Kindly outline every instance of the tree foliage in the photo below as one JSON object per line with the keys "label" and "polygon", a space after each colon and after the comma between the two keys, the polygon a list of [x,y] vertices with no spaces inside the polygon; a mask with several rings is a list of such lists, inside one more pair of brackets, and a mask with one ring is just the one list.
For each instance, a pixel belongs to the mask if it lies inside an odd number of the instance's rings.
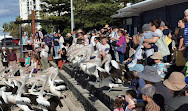
{"label": "tree foliage", "polygon": [[[12,20],[10,23],[5,23],[3,24],[4,32],[9,32],[10,34],[10,36],[12,36],[16,38],[17,38],[21,37],[19,35],[19,25],[14,23]],[[28,34],[31,34],[32,32],[32,28],[30,24],[27,24],[22,26],[22,31],[24,32],[28,32]],[[20,19],[20,17],[18,17],[17,16],[16,21],[19,21]]]}

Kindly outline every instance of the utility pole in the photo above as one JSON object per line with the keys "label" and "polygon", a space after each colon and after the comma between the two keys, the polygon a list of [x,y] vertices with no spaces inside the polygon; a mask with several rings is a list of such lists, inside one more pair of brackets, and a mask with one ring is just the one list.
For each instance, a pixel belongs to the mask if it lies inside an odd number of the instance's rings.
{"label": "utility pole", "polygon": [[31,14],[32,20],[32,28],[33,40],[35,37],[35,19],[34,10],[32,10],[32,16]]}
{"label": "utility pole", "polygon": [[23,50],[22,37],[22,26],[20,24],[19,29],[20,41],[20,58],[23,58]]}
{"label": "utility pole", "polygon": [[70,0],[71,8],[71,28],[72,32],[75,27],[74,26],[74,19],[73,6],[73,0]]}

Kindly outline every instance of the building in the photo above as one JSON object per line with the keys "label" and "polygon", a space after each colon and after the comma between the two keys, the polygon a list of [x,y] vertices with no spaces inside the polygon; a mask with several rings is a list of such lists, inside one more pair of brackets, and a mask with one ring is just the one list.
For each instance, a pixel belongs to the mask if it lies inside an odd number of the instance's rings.
{"label": "building", "polygon": [[[31,15],[31,11],[33,10],[37,13],[34,15],[38,18],[36,19],[42,19],[40,17],[40,13],[39,12],[41,9],[41,2],[42,4],[41,0],[19,0],[20,14],[20,18],[23,20],[27,20],[29,15]],[[36,23],[36,28],[40,29],[41,27],[40,23]]]}
{"label": "building", "polygon": [[188,0],[144,0],[144,1],[134,4],[130,4],[123,8],[117,11],[117,14],[110,16],[115,19],[116,18],[122,19],[125,27],[129,32],[132,35],[137,33],[141,28],[143,24],[147,23],[154,19],[160,19],[164,21],[164,22],[168,22],[171,26],[171,29],[174,30],[177,25],[179,19],[184,17],[184,10],[188,8]]}

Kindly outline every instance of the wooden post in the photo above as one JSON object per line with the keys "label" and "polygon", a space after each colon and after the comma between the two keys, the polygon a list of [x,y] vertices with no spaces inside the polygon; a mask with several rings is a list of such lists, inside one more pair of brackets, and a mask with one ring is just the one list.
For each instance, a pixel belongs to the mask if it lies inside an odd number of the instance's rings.
{"label": "wooden post", "polygon": [[32,28],[33,40],[35,37],[35,17],[34,10],[32,10],[32,16],[31,14],[32,20]]}

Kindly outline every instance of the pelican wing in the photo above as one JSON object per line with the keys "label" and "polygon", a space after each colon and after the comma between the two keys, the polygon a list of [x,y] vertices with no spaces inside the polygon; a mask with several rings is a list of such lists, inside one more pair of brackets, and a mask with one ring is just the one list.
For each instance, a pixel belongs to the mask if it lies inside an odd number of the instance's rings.
{"label": "pelican wing", "polygon": [[120,69],[120,67],[118,63],[114,60],[111,60],[111,63],[114,68],[119,69]]}
{"label": "pelican wing", "polygon": [[100,67],[97,67],[97,71],[98,70],[101,72],[106,72],[106,70]]}
{"label": "pelican wing", "polygon": [[55,90],[59,90],[57,91],[61,90],[65,90],[66,88],[66,86],[65,85],[62,85],[55,87]]}
{"label": "pelican wing", "polygon": [[43,98],[37,98],[36,100],[38,104],[45,106],[50,106],[50,102]]}

